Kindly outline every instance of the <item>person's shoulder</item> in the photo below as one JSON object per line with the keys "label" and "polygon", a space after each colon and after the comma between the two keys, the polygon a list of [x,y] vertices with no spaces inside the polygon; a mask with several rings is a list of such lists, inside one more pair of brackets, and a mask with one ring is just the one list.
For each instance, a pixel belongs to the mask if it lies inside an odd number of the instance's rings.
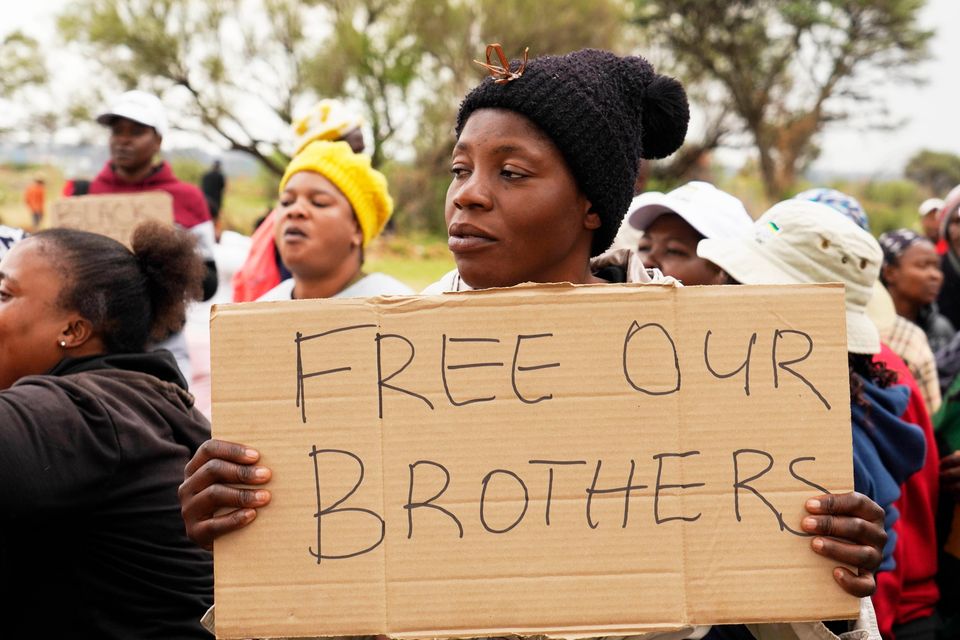
{"label": "person's shoulder", "polygon": [[367,275],[358,281],[344,289],[334,297],[368,297],[382,295],[410,295],[414,292],[406,285],[395,278],[386,274],[376,272]]}
{"label": "person's shoulder", "polygon": [[256,301],[272,301],[291,300],[294,283],[293,278],[289,278],[280,282],[280,283],[257,298]]}
{"label": "person's shoulder", "polygon": [[415,293],[411,288],[399,280],[387,274],[378,272],[375,272],[368,275],[356,284],[363,284],[365,288],[376,290],[376,293],[370,295],[411,295]]}
{"label": "person's shoulder", "polygon": [[448,272],[437,281],[428,286],[421,291],[421,295],[436,295],[444,293],[465,290],[470,288],[462,281],[456,268]]}

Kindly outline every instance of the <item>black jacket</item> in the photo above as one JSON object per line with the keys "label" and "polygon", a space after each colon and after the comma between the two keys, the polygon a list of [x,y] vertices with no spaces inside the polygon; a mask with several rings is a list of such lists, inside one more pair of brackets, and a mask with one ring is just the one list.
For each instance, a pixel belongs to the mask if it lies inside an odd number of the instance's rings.
{"label": "black jacket", "polygon": [[169,351],[153,353],[66,359],[46,375],[24,377],[0,395],[0,497],[0,604],[4,637],[123,638],[210,638],[198,621],[212,601],[212,556],[187,539],[176,493],[187,461],[209,434],[209,422],[197,411]]}

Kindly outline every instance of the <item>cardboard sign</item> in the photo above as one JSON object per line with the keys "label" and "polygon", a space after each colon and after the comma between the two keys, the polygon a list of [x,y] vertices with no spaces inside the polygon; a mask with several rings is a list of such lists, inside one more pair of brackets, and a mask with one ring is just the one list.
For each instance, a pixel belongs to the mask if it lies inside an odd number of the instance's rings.
{"label": "cardboard sign", "polygon": [[53,203],[50,216],[50,226],[73,228],[106,235],[128,246],[134,229],[141,223],[148,220],[154,220],[168,224],[173,224],[173,200],[171,194],[161,191],[151,191],[142,193],[107,195],[91,195],[72,197],[59,200]]}
{"label": "cardboard sign", "polygon": [[249,527],[216,542],[216,629],[222,638],[383,634],[402,638],[534,634],[559,636],[622,635],[698,624],[857,618],[858,600],[843,593],[830,574],[834,564],[810,551],[810,538],[799,533],[804,501],[815,494],[852,490],[850,413],[842,286],[705,287],[532,285],[503,290],[437,296],[258,303],[215,307],[212,319],[214,437],[255,445],[273,472],[273,500]]}

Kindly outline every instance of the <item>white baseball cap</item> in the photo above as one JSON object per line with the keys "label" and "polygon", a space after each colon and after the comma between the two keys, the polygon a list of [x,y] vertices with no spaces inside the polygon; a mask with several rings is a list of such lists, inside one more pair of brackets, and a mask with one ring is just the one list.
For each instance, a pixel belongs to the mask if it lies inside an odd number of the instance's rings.
{"label": "white baseball cap", "polygon": [[740,200],[709,183],[700,181],[692,181],[667,193],[642,194],[634,199],[626,217],[632,227],[644,231],[660,216],[666,213],[675,213],[681,217],[705,238],[722,238],[735,237],[742,234],[751,227],[753,221]]}
{"label": "white baseball cap", "polygon": [[930,198],[921,203],[919,210],[919,214],[921,217],[926,215],[929,213],[942,209],[945,203],[941,198]]}
{"label": "white baseball cap", "polygon": [[160,137],[164,136],[168,128],[168,124],[164,107],[157,96],[140,90],[133,90],[120,95],[112,101],[107,110],[97,117],[97,122],[105,126],[111,126],[117,118],[125,118],[139,123],[154,128]]}
{"label": "white baseball cap", "polygon": [[880,351],[879,333],[874,323],[867,317],[865,308],[872,296],[883,259],[883,251],[875,238],[852,221],[825,204],[793,199],[776,204],[759,218],[748,232],[736,238],[716,238],[700,240],[697,255],[714,263],[739,282],[746,284],[786,284],[840,282],[845,285],[845,297],[848,352],[862,354],[874,354]]}

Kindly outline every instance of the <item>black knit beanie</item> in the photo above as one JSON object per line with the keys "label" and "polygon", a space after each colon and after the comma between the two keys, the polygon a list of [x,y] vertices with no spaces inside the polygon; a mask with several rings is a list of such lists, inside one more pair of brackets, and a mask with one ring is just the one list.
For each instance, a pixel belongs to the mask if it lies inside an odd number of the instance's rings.
{"label": "black knit beanie", "polygon": [[[649,62],[640,57],[620,57],[607,51],[587,49],[559,56],[543,56],[529,60],[521,76],[507,82],[497,83],[493,77],[487,77],[465,97],[458,114],[456,131],[458,138],[471,113],[481,108],[500,108],[516,111],[527,117],[548,135],[561,151],[578,185],[599,215],[603,225],[594,233],[591,255],[596,257],[610,246],[631,201],[641,159],[663,158],[674,152],[683,143],[689,119],[688,103],[682,85],[672,78],[656,74]],[[509,65],[513,72],[519,70],[520,62],[516,60]]]}

